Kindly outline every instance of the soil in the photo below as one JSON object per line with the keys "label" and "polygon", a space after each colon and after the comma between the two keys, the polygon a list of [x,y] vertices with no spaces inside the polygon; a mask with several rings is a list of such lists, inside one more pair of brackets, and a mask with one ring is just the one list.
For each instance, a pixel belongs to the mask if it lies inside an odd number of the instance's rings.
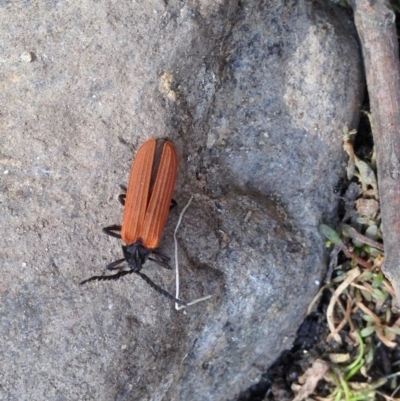
{"label": "soil", "polygon": [[[326,296],[322,298],[317,312],[310,314],[304,321],[298,331],[296,340],[291,350],[283,352],[276,362],[271,366],[258,383],[248,389],[239,396],[238,401],[292,401],[295,396],[291,388],[292,384],[296,383],[298,379],[312,364],[318,358],[329,361],[328,355],[332,353],[350,353],[353,357],[357,352],[357,348],[348,345],[345,340],[341,346],[334,341],[326,342],[329,332],[326,320],[326,309],[330,299]],[[384,346],[374,334],[372,338],[374,351],[374,360],[368,374],[373,381],[391,374],[397,371],[396,362],[400,360],[400,351],[399,347],[392,349]],[[329,391],[326,381],[320,380],[314,395],[329,397]],[[388,396],[393,395],[393,389],[389,380],[386,385],[379,388],[380,392]],[[360,382],[365,382],[366,378],[360,375],[353,379]],[[348,326],[341,333],[343,339],[347,335]],[[383,396],[376,400],[384,400]]]}

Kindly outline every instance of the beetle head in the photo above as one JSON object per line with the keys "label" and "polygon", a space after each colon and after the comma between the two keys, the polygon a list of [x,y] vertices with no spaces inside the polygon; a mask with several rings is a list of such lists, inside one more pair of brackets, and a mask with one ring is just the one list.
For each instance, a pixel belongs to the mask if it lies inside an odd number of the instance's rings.
{"label": "beetle head", "polygon": [[126,246],[122,246],[123,253],[128,265],[134,272],[138,272],[142,269],[142,265],[146,262],[151,252],[151,250],[142,245],[141,238],[134,243]]}

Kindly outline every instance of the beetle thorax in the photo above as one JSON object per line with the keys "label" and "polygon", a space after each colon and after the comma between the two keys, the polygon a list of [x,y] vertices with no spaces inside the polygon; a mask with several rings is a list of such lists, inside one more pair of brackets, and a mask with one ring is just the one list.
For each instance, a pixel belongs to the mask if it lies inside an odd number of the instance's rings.
{"label": "beetle thorax", "polygon": [[132,270],[137,272],[141,270],[142,266],[147,260],[151,252],[151,250],[143,246],[141,238],[134,243],[126,246],[122,246],[124,256],[129,266]]}

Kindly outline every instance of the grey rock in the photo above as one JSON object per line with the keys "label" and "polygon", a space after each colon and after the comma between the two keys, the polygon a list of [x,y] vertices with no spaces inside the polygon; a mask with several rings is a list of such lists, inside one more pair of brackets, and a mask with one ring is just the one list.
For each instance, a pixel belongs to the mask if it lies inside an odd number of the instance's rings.
{"label": "grey rock", "polygon": [[[284,349],[290,346],[310,300],[315,294],[325,269],[324,242],[317,230],[317,223],[333,219],[337,201],[333,189],[342,172],[341,127],[356,124],[363,89],[358,45],[334,10],[312,1],[239,2],[235,1],[94,2],[84,3],[73,0],[42,3],[0,1],[0,25],[3,36],[0,45],[0,221],[2,278],[0,284],[0,371],[1,375],[0,400],[229,400],[251,385]],[[151,136],[172,138],[181,157],[175,198],[181,208],[192,193],[196,197],[184,218],[179,235],[182,299],[189,300],[212,293],[214,298],[180,312],[134,275],[116,283],[92,283],[80,288],[79,281],[101,272],[105,264],[122,256],[119,242],[100,233],[103,226],[120,223],[122,211],[116,200],[120,184],[126,184],[133,155],[138,145]],[[174,273],[148,263],[144,271],[169,292],[174,292]],[[160,250],[173,257],[172,236],[179,212],[171,211]],[[29,49],[33,62],[23,62],[19,56]]]}

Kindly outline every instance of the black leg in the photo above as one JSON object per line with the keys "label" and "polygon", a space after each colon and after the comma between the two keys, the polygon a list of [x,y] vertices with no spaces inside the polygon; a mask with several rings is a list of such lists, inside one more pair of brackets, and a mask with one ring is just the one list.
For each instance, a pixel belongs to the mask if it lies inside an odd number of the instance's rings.
{"label": "black leg", "polygon": [[116,232],[121,231],[121,226],[119,225],[111,225],[113,226],[106,227],[102,229],[103,232],[108,235],[116,238],[121,239],[121,235]]}
{"label": "black leg", "polygon": [[152,255],[156,256],[154,258],[149,256],[149,260],[150,260],[154,262],[167,269],[171,270],[169,263],[171,259],[167,256],[156,250],[152,250]]}
{"label": "black leg", "polygon": [[126,197],[127,187],[123,185],[119,184],[121,185],[119,185],[122,190],[124,193],[119,195],[118,197],[118,201],[124,206],[125,205],[125,201]]}
{"label": "black leg", "polygon": [[182,305],[186,306],[186,303],[176,298],[163,289],[157,285],[146,275],[140,272],[134,272],[137,274],[147,283],[160,294],[177,303],[180,305]]}
{"label": "black leg", "polygon": [[[119,195],[118,197],[118,201],[124,206],[125,206],[126,195],[127,189],[125,186],[121,185],[120,184],[120,188],[124,191],[124,193]],[[177,205],[177,202],[173,199],[172,198],[171,202],[169,210],[170,210],[174,209]]]}
{"label": "black leg", "polygon": [[118,201],[124,206],[125,204],[126,194],[120,194],[118,197]]}
{"label": "black leg", "polygon": [[97,280],[98,281],[118,280],[120,278],[128,274],[129,274],[133,273],[132,269],[131,271],[121,271],[113,275],[105,276],[107,275],[99,276],[94,276],[81,282],[80,285],[86,284],[88,282]]}
{"label": "black leg", "polygon": [[168,263],[172,260],[170,258],[157,250],[152,250],[152,254],[157,256],[159,260],[161,260],[166,263]]}
{"label": "black leg", "polygon": [[107,265],[106,268],[108,270],[119,270],[123,267],[116,267],[119,265],[123,262],[125,262],[125,258],[124,258],[113,262]]}
{"label": "black leg", "polygon": [[171,202],[169,210],[171,211],[173,209],[177,206],[177,202],[173,199],[171,199]]}
{"label": "black leg", "polygon": [[148,258],[151,262],[152,261],[158,264],[164,268],[169,269],[167,270],[172,270],[172,269],[168,263],[162,260],[161,260],[154,258],[150,257]]}

